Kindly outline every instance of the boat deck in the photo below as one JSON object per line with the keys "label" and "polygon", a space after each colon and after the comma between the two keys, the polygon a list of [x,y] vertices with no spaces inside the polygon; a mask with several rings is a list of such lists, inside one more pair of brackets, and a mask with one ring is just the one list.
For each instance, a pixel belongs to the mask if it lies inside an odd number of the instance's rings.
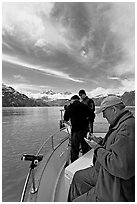
{"label": "boat deck", "polygon": [[58,182],[54,199],[55,202],[66,202],[67,200],[68,193],[69,189],[74,173],[78,170],[86,168],[91,166],[92,164],[93,150],[90,150],[89,152],[84,155],[74,162],[70,164],[70,165],[63,169],[60,175],[60,178]]}
{"label": "boat deck", "polygon": [[54,201],[57,202],[67,202],[67,198],[69,189],[69,186],[66,186],[65,170],[65,168],[64,168],[61,173],[60,176],[60,181],[59,179],[58,183],[55,195]]}
{"label": "boat deck", "polygon": [[[71,182],[75,172],[78,170],[86,168],[91,166],[92,165],[93,155],[94,151],[92,149],[88,152],[72,163],[70,164],[65,168],[66,164],[66,161],[68,161],[70,148],[69,144],[69,140],[68,138],[64,139],[57,148],[55,148],[52,152],[48,157],[48,158],[45,157],[39,166],[35,174],[35,182],[36,188],[39,190],[34,194],[32,194],[31,191],[28,191],[28,195],[25,201],[30,202],[67,202],[68,193]],[[97,133],[94,135],[104,137],[105,133]]]}
{"label": "boat deck", "polygon": [[[75,172],[81,169],[84,169],[89,167],[93,165],[92,160],[93,162],[93,154],[94,152],[91,148],[91,150],[82,156],[74,162],[70,164],[70,165],[63,169],[61,174],[60,176],[60,180],[59,180],[56,192],[55,200],[53,201],[58,202],[66,202],[67,200],[68,193],[71,182]],[[97,133],[96,136],[104,137],[104,134],[106,133]]]}

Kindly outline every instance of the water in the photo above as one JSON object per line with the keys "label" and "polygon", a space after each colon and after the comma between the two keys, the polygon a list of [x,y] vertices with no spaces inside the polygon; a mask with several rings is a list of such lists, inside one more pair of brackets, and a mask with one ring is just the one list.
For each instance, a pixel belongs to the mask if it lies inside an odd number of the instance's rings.
{"label": "water", "polygon": [[3,108],[2,111],[2,185],[3,189],[2,193],[3,201],[6,202],[19,201],[21,194],[23,186],[24,180],[28,171],[29,163],[21,161],[21,157],[23,153],[28,153],[35,154],[45,140],[52,134],[57,130],[59,130],[60,109],[59,107],[51,108],[38,108]]}
{"label": "water", "polygon": [[[59,130],[60,111],[61,107],[37,107],[21,108],[3,108],[2,111],[2,202],[16,202],[20,201],[21,193],[23,189],[24,182],[29,168],[30,163],[21,161],[21,156],[25,153],[36,154],[38,150],[45,140],[52,134]],[[95,132],[106,132],[109,126],[106,120],[102,116],[102,114],[98,114],[95,120],[94,127]],[[133,110],[134,113],[134,107]]]}

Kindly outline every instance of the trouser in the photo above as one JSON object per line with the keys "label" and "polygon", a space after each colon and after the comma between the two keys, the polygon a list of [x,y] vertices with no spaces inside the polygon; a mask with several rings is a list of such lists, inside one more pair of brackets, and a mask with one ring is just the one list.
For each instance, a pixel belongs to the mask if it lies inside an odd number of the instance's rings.
{"label": "trouser", "polygon": [[93,122],[90,122],[89,125],[89,129],[92,134],[93,132]]}
{"label": "trouser", "polygon": [[79,202],[88,202],[89,200],[94,201],[96,201],[95,196],[95,195],[91,197],[91,194],[93,194],[92,189],[96,185],[98,173],[96,171],[95,167],[93,166],[91,167],[77,171],[74,175],[72,182],[70,186],[68,197],[68,202],[74,201]]}
{"label": "trouser", "polygon": [[80,145],[81,143],[82,153],[83,154],[87,153],[90,149],[91,149],[87,143],[85,142],[84,137],[86,137],[87,133],[87,128],[84,128],[84,129],[77,131],[72,131],[71,136],[71,162],[73,162],[78,159],[79,155]]}

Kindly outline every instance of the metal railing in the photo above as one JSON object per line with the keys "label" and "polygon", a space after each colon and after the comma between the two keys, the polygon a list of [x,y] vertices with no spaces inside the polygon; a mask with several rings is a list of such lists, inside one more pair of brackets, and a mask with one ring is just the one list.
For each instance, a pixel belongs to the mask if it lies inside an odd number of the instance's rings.
{"label": "metal railing", "polygon": [[[21,202],[24,202],[27,192],[32,183],[32,186],[31,193],[34,194],[36,193],[38,189],[36,187],[35,183],[35,179],[34,168],[38,166],[40,161],[42,161],[43,157],[44,157],[48,154],[47,153],[53,154],[52,153],[56,147],[57,148],[63,140],[67,140],[69,137],[70,132],[69,131],[68,126],[64,126],[64,127],[60,129],[60,130],[56,132],[52,135],[48,137],[49,138],[45,141],[36,154],[37,155],[32,155],[24,154],[21,159],[27,161],[31,161],[31,163],[29,171],[25,181],[24,186],[21,197]],[[63,133],[63,130],[66,130],[68,134],[68,136],[64,138],[64,134],[60,134]],[[31,180],[30,178],[32,178],[32,182]]]}

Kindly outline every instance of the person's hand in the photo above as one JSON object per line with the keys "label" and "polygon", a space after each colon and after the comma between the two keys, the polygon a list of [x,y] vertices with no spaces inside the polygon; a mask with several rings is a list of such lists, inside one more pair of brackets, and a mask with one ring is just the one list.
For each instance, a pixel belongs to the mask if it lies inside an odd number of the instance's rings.
{"label": "person's hand", "polygon": [[89,132],[88,136],[87,134],[87,139],[89,140],[93,140],[94,142],[99,143],[100,139],[96,137],[93,133]]}
{"label": "person's hand", "polygon": [[70,121],[64,121],[65,124],[69,126],[71,126],[71,125]]}
{"label": "person's hand", "polygon": [[89,146],[93,149],[95,149],[97,147],[98,143],[92,140],[86,139],[85,137],[85,140]]}

